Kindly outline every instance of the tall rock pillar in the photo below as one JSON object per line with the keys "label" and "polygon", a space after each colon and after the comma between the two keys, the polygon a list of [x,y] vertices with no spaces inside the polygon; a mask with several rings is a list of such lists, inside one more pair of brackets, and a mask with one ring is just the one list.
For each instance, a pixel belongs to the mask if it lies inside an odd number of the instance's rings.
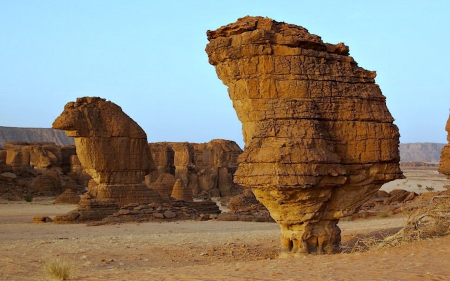
{"label": "tall rock pillar", "polygon": [[235,183],[252,188],[258,200],[264,204],[281,227],[282,253],[286,255],[316,252],[338,252],[340,244],[340,230],[337,224],[340,218],[353,213],[385,183],[403,177],[399,164],[399,133],[386,106],[385,99],[374,79],[377,73],[360,68],[349,54],[349,48],[342,43],[336,45],[324,43],[319,36],[311,34],[304,28],[261,17],[244,17],[233,23],[207,33],[209,43],[206,48],[210,64],[214,65],[218,76],[228,88],[228,92],[242,126],[245,148],[239,159],[239,166],[234,176]]}

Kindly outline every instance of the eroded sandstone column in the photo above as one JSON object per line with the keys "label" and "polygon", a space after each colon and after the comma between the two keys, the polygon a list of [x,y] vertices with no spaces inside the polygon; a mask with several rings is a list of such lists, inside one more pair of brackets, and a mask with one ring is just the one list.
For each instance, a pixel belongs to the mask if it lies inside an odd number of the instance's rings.
{"label": "eroded sandstone column", "polygon": [[386,106],[385,99],[374,80],[376,73],[359,67],[349,54],[349,48],[342,43],[335,45],[323,43],[320,37],[309,33],[305,28],[260,17],[243,17],[236,22],[207,33],[209,43],[206,48],[210,63],[215,66],[218,77],[228,86],[228,92],[242,126],[245,148],[239,159],[240,163],[235,175],[235,183],[252,188],[258,200],[264,204],[281,227],[282,254],[337,252],[340,246],[340,230],[337,224],[340,218],[353,213],[385,183],[403,177],[399,164],[399,133]]}
{"label": "eroded sandstone column", "polygon": [[149,168],[149,158],[150,154],[146,134],[137,123],[122,111],[120,107],[113,103],[97,97],[84,97],[68,103],[61,114],[54,122],[52,127],[66,131],[67,136],[74,137],[77,155],[86,172],[93,178],[98,185],[89,190],[89,195],[97,199],[109,199],[114,200],[121,206],[131,203],[148,203],[158,199],[158,195],[143,184],[144,178]]}

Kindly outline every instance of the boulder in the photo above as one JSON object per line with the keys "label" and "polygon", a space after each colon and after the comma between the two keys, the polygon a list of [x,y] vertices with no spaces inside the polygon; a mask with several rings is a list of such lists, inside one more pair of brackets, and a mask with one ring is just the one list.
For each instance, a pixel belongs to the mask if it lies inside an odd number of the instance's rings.
{"label": "boulder", "polygon": [[340,248],[340,230],[337,224],[340,218],[353,213],[366,201],[370,199],[384,183],[403,177],[399,164],[399,133],[379,87],[375,82],[376,73],[359,67],[349,53],[349,48],[342,43],[336,45],[324,43],[319,36],[310,34],[305,28],[261,17],[244,17],[233,23],[207,33],[209,43],[206,48],[210,64],[214,65],[218,76],[228,88],[228,92],[242,126],[245,148],[239,159],[239,166],[234,175],[234,183],[252,188],[257,199],[264,204],[281,227],[282,255],[338,252]]}

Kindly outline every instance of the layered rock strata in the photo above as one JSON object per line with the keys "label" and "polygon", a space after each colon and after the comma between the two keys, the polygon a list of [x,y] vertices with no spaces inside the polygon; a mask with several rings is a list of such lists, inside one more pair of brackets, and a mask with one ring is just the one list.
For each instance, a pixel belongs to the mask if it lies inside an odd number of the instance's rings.
{"label": "layered rock strata", "polygon": [[120,107],[113,103],[97,97],[84,97],[68,103],[65,107],[63,113],[54,121],[52,128],[65,130],[67,135],[74,138],[78,158],[85,170],[95,181],[98,185],[89,189],[89,195],[96,200],[103,202],[115,201],[120,207],[132,203],[141,203],[162,202],[159,195],[142,183],[149,169],[150,154],[146,134],[137,123],[122,111]]}
{"label": "layered rock strata", "polygon": [[448,132],[447,136],[447,140],[449,143],[442,149],[441,154],[439,167],[438,169],[439,173],[443,174],[447,176],[447,178],[450,178],[450,116],[446,124],[445,130]]}
{"label": "layered rock strata", "polygon": [[13,181],[5,183],[0,176],[0,195],[8,198],[16,196],[21,197],[25,195],[40,196],[51,196],[60,195],[63,190],[69,188],[76,192],[83,190],[80,174],[71,173],[71,161],[72,157],[76,157],[75,146],[59,146],[53,143],[43,142],[6,142],[4,145],[5,149],[0,150],[0,173],[8,172],[16,175]]}
{"label": "layered rock strata", "polygon": [[[149,174],[146,179],[147,185],[151,187],[154,182],[161,182],[158,178],[162,175],[169,174],[173,175],[175,179],[179,179],[191,190],[194,197],[205,195],[212,197],[227,196],[233,195],[237,188],[233,182],[233,176],[238,166],[237,159],[242,152],[242,150],[235,142],[227,140],[215,139],[207,143],[169,142],[149,143],[151,154],[156,171]],[[172,192],[173,184],[168,186],[168,190],[169,196]],[[162,187],[158,186],[159,190]]]}
{"label": "layered rock strata", "polygon": [[214,65],[218,76],[228,88],[228,92],[242,126],[245,148],[239,159],[240,164],[234,176],[235,183],[252,188],[258,200],[268,208],[272,217],[280,224],[282,250],[283,254],[330,253],[339,251],[340,239],[339,219],[352,214],[366,201],[370,199],[384,183],[403,177],[399,164],[399,133],[386,106],[385,99],[374,80],[377,73],[360,68],[349,54],[349,48],[342,43],[336,45],[324,43],[319,36],[311,34],[304,28],[261,17],[243,17],[236,22],[207,33],[209,43],[206,48],[210,64]]}
{"label": "layered rock strata", "polygon": [[180,179],[177,179],[173,187],[173,191],[172,192],[171,197],[177,200],[189,202],[191,202],[193,201],[192,190],[185,186]]}

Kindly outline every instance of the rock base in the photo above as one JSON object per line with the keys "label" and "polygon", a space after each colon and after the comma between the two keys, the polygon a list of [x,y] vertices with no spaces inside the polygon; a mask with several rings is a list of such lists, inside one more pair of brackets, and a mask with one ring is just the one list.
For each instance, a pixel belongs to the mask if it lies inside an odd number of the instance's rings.
{"label": "rock base", "polygon": [[340,252],[341,232],[340,228],[337,226],[338,220],[332,220],[330,221],[320,221],[316,223],[301,224],[285,226],[286,225],[281,225],[281,250],[280,257],[285,257],[296,256],[315,253],[318,254],[331,254]]}

